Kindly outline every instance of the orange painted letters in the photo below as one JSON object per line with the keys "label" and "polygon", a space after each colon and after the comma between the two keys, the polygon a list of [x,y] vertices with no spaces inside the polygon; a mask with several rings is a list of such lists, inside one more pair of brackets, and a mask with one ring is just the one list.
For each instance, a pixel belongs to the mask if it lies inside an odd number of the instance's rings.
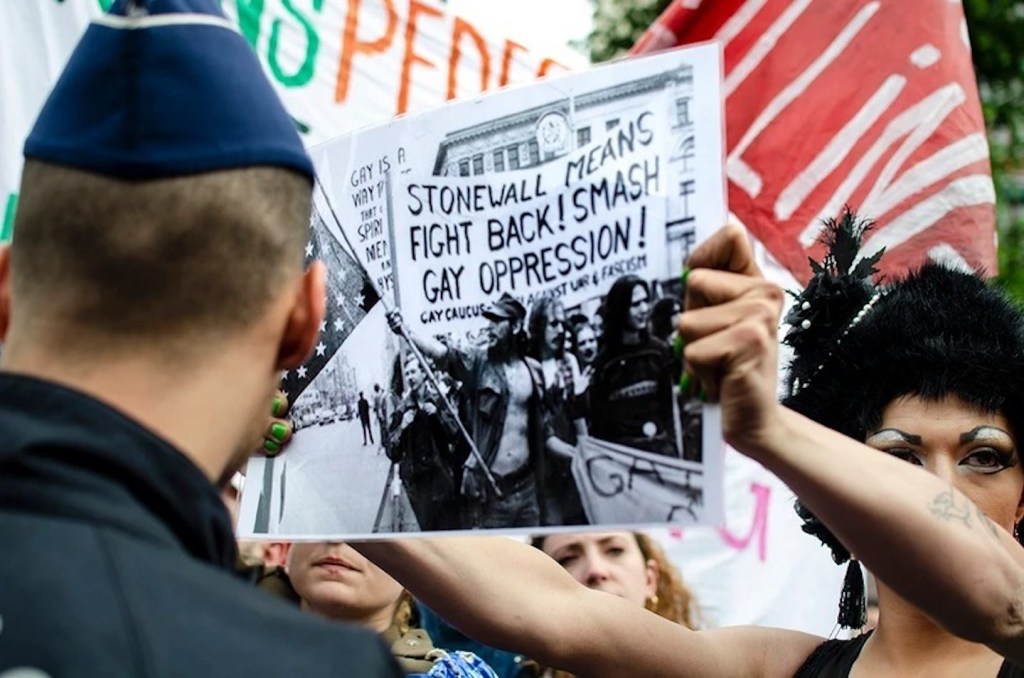
{"label": "orange painted letters", "polygon": [[392,43],[399,19],[392,0],[383,0],[387,15],[387,24],[384,34],[375,40],[364,42],[358,40],[357,32],[361,0],[348,0],[347,14],[342,36],[341,55],[335,95],[335,100],[342,104],[347,98],[352,71],[353,57],[358,53],[365,54],[375,54],[385,52]]}
{"label": "orange painted letters", "polygon": [[480,56],[481,61],[480,74],[480,92],[488,89],[490,70],[490,56],[486,42],[473,25],[467,22],[457,15],[454,20],[454,26],[452,36],[452,43],[449,60],[447,99],[454,99],[457,95],[457,71],[459,62],[461,58],[461,41],[464,35],[468,35],[475,45]]}

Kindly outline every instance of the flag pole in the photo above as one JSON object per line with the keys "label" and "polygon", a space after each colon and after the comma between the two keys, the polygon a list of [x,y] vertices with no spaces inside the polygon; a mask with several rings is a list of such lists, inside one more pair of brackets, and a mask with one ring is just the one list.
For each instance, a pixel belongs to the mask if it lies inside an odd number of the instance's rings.
{"label": "flag pole", "polygon": [[[468,444],[471,456],[475,458],[496,496],[503,496],[489,467],[463,423],[456,409],[445,393],[432,367],[412,340],[411,335],[403,319],[399,327],[399,333],[404,339],[419,363],[432,386],[457,425],[462,436]],[[344,228],[322,183],[318,177],[315,182],[324,200],[328,210],[353,258],[372,287],[388,315],[393,310],[373,278],[366,269],[348,238]],[[390,174],[388,174],[385,182],[388,210],[387,216],[391,238],[394,242],[393,226],[391,210],[391,187]]]}

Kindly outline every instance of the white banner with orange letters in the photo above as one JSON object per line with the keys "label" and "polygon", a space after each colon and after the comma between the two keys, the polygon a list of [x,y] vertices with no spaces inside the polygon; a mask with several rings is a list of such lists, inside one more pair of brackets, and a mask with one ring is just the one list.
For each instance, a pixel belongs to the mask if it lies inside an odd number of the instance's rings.
{"label": "white banner with orange letters", "polygon": [[[314,144],[360,127],[383,122],[394,116],[513,83],[584,66],[585,58],[567,49],[558,54],[536,52],[514,39],[487,34],[470,21],[450,12],[434,0],[223,0],[222,7],[253,47],[308,144]],[[0,81],[4,95],[0,100],[0,196],[0,243],[11,239],[22,162],[21,147],[48,92],[89,21],[111,6],[111,0],[35,0],[0,3]]]}

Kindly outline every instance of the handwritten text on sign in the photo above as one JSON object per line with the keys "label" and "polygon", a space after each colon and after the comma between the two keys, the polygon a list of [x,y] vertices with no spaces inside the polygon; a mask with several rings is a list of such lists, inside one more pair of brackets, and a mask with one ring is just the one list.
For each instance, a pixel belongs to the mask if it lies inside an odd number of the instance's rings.
{"label": "handwritten text on sign", "polygon": [[701,464],[671,458],[634,449],[590,437],[585,437],[580,440],[578,455],[573,460],[573,475],[589,520],[594,524],[686,523],[695,518],[702,506],[704,482]]}
{"label": "handwritten text on sign", "polygon": [[666,264],[665,197],[666,168],[659,151],[666,146],[663,120],[659,111],[645,110],[624,121],[604,139],[532,170],[469,178],[402,177],[395,196],[395,250],[399,296],[406,318],[428,329],[443,325],[446,331],[476,327],[481,310],[506,291],[528,305],[540,297],[556,296],[570,307],[604,292],[618,276],[630,273],[646,277],[664,277]]}

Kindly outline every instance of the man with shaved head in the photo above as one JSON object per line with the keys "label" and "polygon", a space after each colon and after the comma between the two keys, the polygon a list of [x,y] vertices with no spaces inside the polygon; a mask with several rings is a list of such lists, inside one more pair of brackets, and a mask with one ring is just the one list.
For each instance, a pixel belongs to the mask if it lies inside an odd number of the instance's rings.
{"label": "man with shaved head", "polygon": [[0,561],[0,670],[35,669],[31,675],[160,676],[400,675],[385,648],[373,635],[317,621],[251,588],[232,574],[236,548],[228,516],[217,491],[259,443],[280,372],[302,363],[316,337],[324,305],[324,272],[319,263],[303,271],[303,253],[308,237],[313,169],[296,131],[250,49],[212,0],[121,1],[89,27],[45,105],[25,145],[25,163],[13,245],[0,251],[0,515],[0,539],[13,546]]}

